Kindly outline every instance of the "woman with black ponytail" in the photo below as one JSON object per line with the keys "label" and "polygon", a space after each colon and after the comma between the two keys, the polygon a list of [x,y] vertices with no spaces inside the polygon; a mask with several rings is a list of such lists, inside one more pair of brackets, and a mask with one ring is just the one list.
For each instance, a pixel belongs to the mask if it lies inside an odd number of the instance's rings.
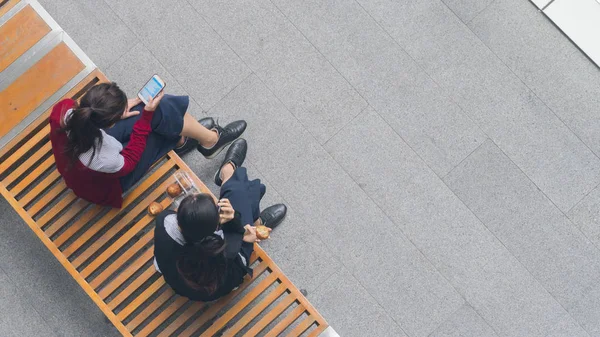
{"label": "woman with black ponytail", "polygon": [[244,139],[237,139],[231,146],[216,176],[221,187],[220,199],[216,202],[209,194],[199,194],[186,197],[181,203],[177,211],[168,210],[161,213],[156,219],[154,251],[156,269],[162,273],[166,281],[177,294],[198,301],[212,301],[225,295],[240,285],[246,274],[253,274],[249,264],[254,244],[257,240],[255,226],[260,224],[272,229],[282,222],[287,210],[284,204],[274,205],[260,212],[260,201],[266,190],[265,186],[258,180],[249,181],[245,168],[241,167],[246,154],[247,145]]}
{"label": "woman with black ponytail", "polygon": [[212,158],[244,132],[247,124],[243,121],[234,122],[224,127],[217,125],[211,117],[196,121],[187,111],[189,100],[188,96],[176,96],[160,94],[153,99],[148,97],[148,104],[144,106],[139,98],[128,99],[124,92],[114,83],[102,83],[93,87],[85,93],[79,102],[67,98],[55,105],[50,116],[51,133],[50,138],[57,167],[67,185],[79,197],[93,203],[118,208],[122,206],[122,194],[142,178],[154,162],[171,150],[182,155],[196,148],[207,158]]}

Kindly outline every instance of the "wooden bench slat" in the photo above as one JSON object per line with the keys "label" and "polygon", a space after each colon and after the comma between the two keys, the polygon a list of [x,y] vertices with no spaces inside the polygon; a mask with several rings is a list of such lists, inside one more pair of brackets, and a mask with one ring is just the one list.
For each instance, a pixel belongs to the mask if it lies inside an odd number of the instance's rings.
{"label": "wooden bench slat", "polygon": [[[98,215],[104,208],[98,205],[95,205],[85,211],[79,219],[78,222],[84,224],[88,223],[91,219]],[[58,238],[53,241],[59,247],[70,237],[77,231],[79,226],[73,224],[66,229]],[[57,221],[45,229],[46,234],[50,237],[60,230],[63,224]],[[83,204],[88,203],[81,199],[77,202],[81,202]]]}
{"label": "wooden bench slat", "polygon": [[52,143],[48,142],[39,149],[24,162],[20,164],[18,168],[8,175],[2,182],[7,186],[11,184],[20,177],[23,173],[31,168],[33,164],[40,160],[44,155],[48,154],[51,150],[51,144]]}
{"label": "wooden bench slat", "polygon": [[59,195],[67,189],[67,185],[61,179],[58,183],[47,192],[36,202],[26,211],[33,217],[36,217],[47,205]]}
{"label": "wooden bench slat", "polygon": [[9,190],[9,191],[15,195],[19,194],[37,180],[40,176],[54,165],[54,157],[49,157],[40,164],[32,171],[23,178],[19,183]]}
{"label": "wooden bench slat", "polygon": [[212,303],[210,307],[199,317],[194,320],[185,330],[178,335],[178,337],[185,337],[190,336],[193,334],[211,319],[223,308],[227,305],[240,293],[246,289],[259,277],[267,270],[269,266],[265,261],[261,261],[253,270],[253,274],[252,278],[246,277],[244,282],[235,290],[220,299],[216,302]]}
{"label": "wooden bench slat", "polygon": [[68,191],[64,197],[55,205],[50,209],[37,221],[38,225],[42,228],[51,220],[56,217],[59,212],[75,201],[77,197],[72,191]]}
{"label": "wooden bench slat", "polygon": [[21,198],[18,200],[20,205],[24,208],[26,208],[32,200],[39,196],[43,194],[43,192],[47,189],[58,180],[61,179],[61,174],[56,170],[54,170],[33,188],[29,191]]}
{"label": "wooden bench slat", "polygon": [[291,311],[287,316],[276,324],[264,337],[277,337],[290,325],[299,317],[306,311],[302,305],[299,305]]}
{"label": "wooden bench slat", "polygon": [[318,337],[327,327],[327,325],[323,324],[316,323],[319,324],[314,330],[312,330],[308,336],[309,337]]}
{"label": "wooden bench slat", "polygon": [[186,303],[189,301],[187,298],[182,297],[178,297],[176,300],[152,320],[141,330],[135,336],[143,337],[147,336],[155,331],[162,323],[168,319]]}
{"label": "wooden bench slat", "polygon": [[[105,299],[109,296],[115,291],[133,275],[140,269],[149,261],[153,258],[153,249],[148,249],[141,255],[123,271],[115,278],[112,280],[97,293],[101,298]],[[145,270],[145,273],[150,273],[149,277],[153,274],[149,272],[155,267],[153,265]]]}
{"label": "wooden bench slat", "polygon": [[[73,262],[74,266],[79,266],[86,261],[107,242],[123,229],[137,217],[146,212],[148,205],[162,194],[168,185],[168,182],[165,182],[153,191],[136,206],[114,225],[110,228],[99,238],[83,251]],[[78,238],[66,249],[62,252],[67,256],[70,256],[100,230],[100,226],[91,226],[84,234]],[[147,224],[154,218],[147,214],[139,222]]]}
{"label": "wooden bench slat", "polygon": [[67,223],[75,217],[81,210],[90,205],[90,203],[82,199],[78,199],[70,208],[57,219],[49,226],[44,230],[46,234],[50,237],[58,231]]}
{"label": "wooden bench slat", "polygon": [[206,304],[202,302],[195,302],[189,307],[166,328],[157,336],[160,337],[166,337],[170,336],[177,330],[187,322],[189,321],[189,319],[201,310],[206,307]]}
{"label": "wooden bench slat", "polygon": [[39,61],[8,86],[6,89],[0,92],[0,111],[4,111],[0,116],[0,136],[3,136],[42,103],[85,68],[84,64],[77,57],[63,41],[55,47]]}
{"label": "wooden bench slat", "polygon": [[[230,328],[224,332],[223,336],[234,336],[242,329],[247,325],[277,299],[287,290],[286,284],[279,284],[276,288],[269,293],[261,302],[256,305],[251,309]],[[290,297],[289,295],[286,297]]]}
{"label": "wooden bench slat", "polygon": [[220,330],[257,297],[262,293],[272,284],[277,280],[277,275],[272,273],[264,279],[249,292],[239,301],[231,308],[218,319],[206,330],[202,333],[201,337],[207,336],[211,336],[215,334]]}
{"label": "wooden bench slat", "polygon": [[315,322],[315,319],[309,315],[286,336],[289,337],[295,337],[299,336],[312,326]]}
{"label": "wooden bench slat", "polygon": [[263,317],[249,330],[244,335],[244,337],[249,337],[258,335],[269,324],[275,319],[290,306],[291,306],[296,300],[293,294],[289,293],[285,298]]}
{"label": "wooden bench slat", "polygon": [[4,172],[18,161],[22,159],[30,150],[42,141],[48,139],[50,129],[50,125],[46,125],[40,132],[36,134],[32,137],[20,147],[10,156],[0,163],[0,174],[4,173]]}
{"label": "wooden bench slat", "polygon": [[[102,284],[105,280],[117,270],[132,257],[138,252],[154,238],[154,232],[150,231],[143,236],[133,245],[129,248],[114,261],[104,270],[91,281],[90,284],[92,287],[96,288]],[[82,276],[87,277],[93,273],[102,263],[94,264],[95,261],[89,265],[81,272]]]}
{"label": "wooden bench slat", "polygon": [[[151,222],[154,220],[154,217],[146,215],[126,232],[126,233],[122,235],[113,243],[91,262],[92,266],[92,271],[107,260],[120,249],[130,240],[133,238],[144,228]],[[167,198],[160,203],[165,209],[171,204],[171,199]],[[86,269],[90,266],[88,265]]]}
{"label": "wooden bench slat", "polygon": [[147,281],[154,275],[158,273],[157,272],[153,264],[152,264],[141,274],[123,290],[115,297],[107,303],[109,307],[113,311],[124,301],[128,298]]}
{"label": "wooden bench slat", "polygon": [[146,289],[137,297],[122,310],[117,314],[117,317],[122,320],[126,319],[142,304],[150,297],[160,289],[165,283],[164,278],[160,277],[151,285]]}
{"label": "wooden bench slat", "polygon": [[0,72],[4,70],[52,30],[46,23],[35,11],[30,5],[27,5],[1,26],[0,27],[0,35],[2,38],[2,42],[0,50]]}
{"label": "wooden bench slat", "polygon": [[148,305],[137,315],[129,322],[126,326],[129,331],[133,331],[134,330],[149,317],[157,311],[159,307],[165,303],[176,294],[174,292],[170,287],[166,287],[168,288],[160,294],[152,303]]}

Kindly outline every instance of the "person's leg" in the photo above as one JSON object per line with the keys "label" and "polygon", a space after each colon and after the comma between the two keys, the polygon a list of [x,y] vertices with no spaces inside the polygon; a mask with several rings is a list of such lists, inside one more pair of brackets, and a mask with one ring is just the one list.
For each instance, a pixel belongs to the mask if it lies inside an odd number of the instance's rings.
{"label": "person's leg", "polygon": [[258,187],[248,180],[246,169],[242,167],[235,170],[231,176],[227,176],[226,182],[222,185],[220,193],[220,198],[228,198],[233,208],[240,213],[241,218],[243,225],[254,223],[254,214],[258,212],[260,197],[260,191]]}
{"label": "person's leg", "polygon": [[210,147],[214,146],[217,142],[219,138],[218,134],[216,130],[210,130],[205,127],[196,120],[190,114],[186,113],[183,119],[183,129],[182,127],[181,135],[185,137],[189,137],[198,140],[199,144],[204,147]]}

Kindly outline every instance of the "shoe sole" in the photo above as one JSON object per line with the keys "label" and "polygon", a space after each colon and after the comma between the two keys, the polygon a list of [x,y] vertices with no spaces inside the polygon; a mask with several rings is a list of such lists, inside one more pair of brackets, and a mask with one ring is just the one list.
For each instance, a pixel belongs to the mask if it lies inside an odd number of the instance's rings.
{"label": "shoe sole", "polygon": [[226,148],[235,140],[231,140],[233,141],[227,143],[221,147],[221,148],[211,155],[209,156],[205,156],[205,158],[210,159],[212,159],[217,156]]}

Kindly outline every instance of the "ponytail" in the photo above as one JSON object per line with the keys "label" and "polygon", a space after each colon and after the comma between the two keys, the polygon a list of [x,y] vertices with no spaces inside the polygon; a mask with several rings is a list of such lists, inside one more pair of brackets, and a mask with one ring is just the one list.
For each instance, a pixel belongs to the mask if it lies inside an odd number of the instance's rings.
{"label": "ponytail", "polygon": [[177,270],[187,285],[196,290],[205,292],[208,294],[213,294],[221,283],[222,284],[226,276],[227,260],[223,253],[226,246],[225,241],[218,235],[214,234],[194,243],[187,243],[184,247],[183,252],[178,259],[177,264]]}
{"label": "ponytail", "polygon": [[114,83],[102,83],[91,88],[81,99],[80,103],[74,107],[62,130],[66,132],[68,141],[65,150],[66,154],[70,159],[71,165],[78,160],[80,155],[87,152],[91,149],[92,154],[89,165],[97,152],[97,147],[102,147],[102,134],[100,130],[111,126],[120,119],[127,106],[127,98],[124,92]]}

